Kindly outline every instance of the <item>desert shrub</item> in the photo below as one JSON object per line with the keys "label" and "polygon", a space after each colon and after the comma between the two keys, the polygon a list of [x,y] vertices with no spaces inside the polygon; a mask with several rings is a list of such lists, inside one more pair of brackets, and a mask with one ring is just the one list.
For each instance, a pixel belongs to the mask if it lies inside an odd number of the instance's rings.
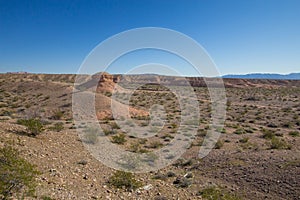
{"label": "desert shrub", "polygon": [[293,137],[298,137],[300,135],[298,131],[292,131],[288,133],[290,134],[289,135]]}
{"label": "desert shrub", "polygon": [[62,119],[62,118],[64,114],[61,110],[56,110],[58,111],[55,111],[52,117],[50,118],[54,120],[58,120]]}
{"label": "desert shrub", "polygon": [[163,146],[163,144],[161,142],[157,141],[153,141],[146,147],[155,149]]}
{"label": "desert shrub", "polygon": [[109,179],[109,184],[115,187],[119,188],[123,188],[127,190],[134,190],[142,186],[142,183],[138,181],[134,178],[133,174],[129,172],[120,171],[116,171]]}
{"label": "desert shrub", "polygon": [[247,143],[249,139],[248,137],[243,137],[243,138],[238,141],[242,143]]}
{"label": "desert shrub", "polygon": [[205,199],[210,200],[240,200],[241,198],[235,194],[225,191],[222,189],[218,187],[214,186],[210,186],[200,191],[199,194],[201,196]]}
{"label": "desert shrub", "polygon": [[184,188],[188,187],[192,184],[192,180],[185,177],[179,178],[179,177],[172,183],[178,187]]}
{"label": "desert shrub", "polygon": [[115,122],[114,122],[110,124],[112,129],[120,129],[119,125]]}
{"label": "desert shrub", "polygon": [[142,148],[139,142],[135,142],[131,144],[129,148],[129,151],[137,153],[146,153],[149,151],[147,150]]}
{"label": "desert shrub", "polygon": [[44,200],[54,200],[50,197],[48,196],[42,196],[41,199]]}
{"label": "desert shrub", "polygon": [[223,147],[224,143],[222,140],[218,140],[216,143],[214,148],[217,149],[221,149]]}
{"label": "desert shrub", "polygon": [[246,133],[244,129],[243,128],[239,128],[235,130],[234,133],[235,134],[239,134],[237,135],[244,134]]}
{"label": "desert shrub", "polygon": [[32,119],[21,119],[17,120],[17,124],[19,124],[25,126],[26,126],[27,131],[32,135],[35,136],[39,134],[43,131],[43,124],[40,119],[30,118]]}
{"label": "desert shrub", "polygon": [[116,134],[116,130],[112,129],[103,129],[104,134],[107,136],[107,135],[111,135]]}
{"label": "desert shrub", "polygon": [[285,140],[277,138],[278,137],[273,137],[271,140],[270,144],[270,148],[273,149],[291,149],[291,146],[288,144],[287,144]]}
{"label": "desert shrub", "polygon": [[0,199],[7,199],[14,195],[31,196],[34,194],[36,185],[35,178],[39,173],[35,168],[36,167],[24,159],[20,156],[17,150],[10,146],[5,146],[0,149]]}
{"label": "desert shrub", "polygon": [[275,135],[274,131],[267,129],[262,129],[263,134],[262,137],[266,139],[273,139],[271,138],[275,137]]}
{"label": "desert shrub", "polygon": [[121,133],[123,134],[117,134],[119,135],[112,136],[112,142],[118,144],[124,144],[126,142],[125,135],[126,134]]}
{"label": "desert shrub", "polygon": [[99,130],[95,127],[89,127],[85,129],[84,132],[84,142],[90,144],[96,144],[98,141]]}
{"label": "desert shrub", "polygon": [[64,129],[63,123],[62,122],[59,122],[55,123],[52,127],[48,128],[53,131],[59,132]]}

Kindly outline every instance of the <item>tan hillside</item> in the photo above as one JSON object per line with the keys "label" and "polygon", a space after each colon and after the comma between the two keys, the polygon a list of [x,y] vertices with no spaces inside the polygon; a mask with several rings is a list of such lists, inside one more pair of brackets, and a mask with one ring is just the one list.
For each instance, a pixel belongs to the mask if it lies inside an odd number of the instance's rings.
{"label": "tan hillside", "polygon": [[[227,100],[226,117],[223,129],[217,130],[221,135],[213,150],[204,159],[199,159],[198,153],[211,123],[211,105],[209,93],[202,78],[188,78],[193,88],[199,102],[200,116],[198,129],[195,137],[190,134],[190,127],[195,125],[194,117],[187,112],[181,112],[181,107],[175,95],[158,84],[147,84],[152,81],[185,88],[183,77],[154,76],[146,79],[139,75],[132,76],[110,75],[105,73],[92,76],[83,76],[85,83],[74,88],[75,75],[19,74],[0,74],[0,148],[9,144],[20,151],[20,156],[33,165],[41,172],[36,177],[36,191],[34,197],[25,197],[25,199],[64,199],[145,200],[184,199],[188,200],[203,199],[216,194],[218,198],[255,200],[259,199],[290,200],[299,199],[300,177],[300,85],[300,81],[224,79]],[[191,145],[186,147],[186,151],[178,161],[162,169],[147,173],[133,174],[134,181],[106,166],[90,154],[85,145],[101,145],[92,136],[100,137],[96,130],[90,129],[87,123],[75,123],[72,109],[72,97],[73,93],[93,95],[96,97],[95,105],[98,122],[105,133],[105,137],[124,151],[150,155],[161,148],[169,147],[178,133],[191,139]],[[165,125],[157,132],[152,129],[138,134],[151,135],[151,137],[141,138],[134,136],[134,131],[129,135],[122,130],[111,115],[111,101],[115,102],[118,106],[119,113],[126,112],[127,107],[122,103],[128,91],[121,83],[117,86],[119,98],[117,103],[112,99],[112,90],[123,79],[132,84],[146,84],[135,91],[129,99],[132,121],[124,121],[135,130],[149,125],[149,108],[156,104],[162,105],[166,112]],[[38,119],[42,126],[35,135],[23,122],[32,118]],[[112,182],[114,175],[133,184],[138,183],[135,188],[128,188],[123,182],[119,188]],[[177,132],[181,122],[181,116],[188,116],[190,120],[181,133]],[[84,130],[91,134],[92,139],[79,137],[77,129]],[[153,155],[149,161],[149,166],[157,161]],[[18,194],[13,192],[12,196],[18,200]],[[5,164],[4,159],[0,158],[0,164]]]}

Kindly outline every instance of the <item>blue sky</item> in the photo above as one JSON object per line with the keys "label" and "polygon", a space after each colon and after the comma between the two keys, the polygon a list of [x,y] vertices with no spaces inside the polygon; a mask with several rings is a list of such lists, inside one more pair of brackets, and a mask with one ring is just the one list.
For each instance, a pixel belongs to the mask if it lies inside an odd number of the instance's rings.
{"label": "blue sky", "polygon": [[[87,0],[30,0],[0,0],[0,72],[15,71],[22,71],[46,73],[76,73],[85,58],[91,50],[104,40],[113,35],[129,29],[141,27],[162,27],[172,29],[183,33],[193,38],[205,48],[216,64],[221,74],[239,74],[255,72],[264,72],[287,73],[300,71],[300,4],[299,0],[207,0],[190,0],[186,1],[166,0],[118,0],[99,0],[95,1]],[[172,57],[165,54],[160,55],[156,52],[146,51],[130,55],[124,62],[116,62],[120,66],[113,66],[108,70],[113,73],[123,73],[134,65],[146,62],[160,62],[164,60],[172,59]],[[173,66],[179,70],[184,71],[185,75],[194,75],[193,70],[179,62]],[[177,60],[173,59],[172,65]]]}

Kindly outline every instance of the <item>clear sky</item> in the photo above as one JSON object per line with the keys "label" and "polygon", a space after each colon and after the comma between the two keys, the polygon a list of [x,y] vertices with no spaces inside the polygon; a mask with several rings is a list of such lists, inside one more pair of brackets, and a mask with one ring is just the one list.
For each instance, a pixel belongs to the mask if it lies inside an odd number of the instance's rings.
{"label": "clear sky", "polygon": [[[94,48],[102,41],[115,34],[129,29],[141,27],[162,27],[172,29],[183,33],[193,38],[205,48],[215,62],[221,74],[239,74],[255,72],[264,72],[287,73],[300,71],[300,0],[183,0],[179,1],[173,0],[52,0],[0,0],[0,72],[15,71],[22,71],[46,73],[76,73],[84,59],[89,53]],[[127,58],[126,64],[120,62],[120,67],[111,68],[111,73],[123,73],[128,65],[142,64],[144,56],[146,61],[159,62],[165,55],[155,56],[157,52],[146,51]],[[186,75],[193,75],[193,70],[185,70]],[[135,58],[140,58],[138,63]]]}

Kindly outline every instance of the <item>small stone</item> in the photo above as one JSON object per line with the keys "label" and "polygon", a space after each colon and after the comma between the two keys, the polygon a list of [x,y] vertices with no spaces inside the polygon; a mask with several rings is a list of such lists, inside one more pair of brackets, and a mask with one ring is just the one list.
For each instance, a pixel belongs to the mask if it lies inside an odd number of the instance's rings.
{"label": "small stone", "polygon": [[149,190],[153,188],[154,187],[150,184],[143,187],[144,190]]}
{"label": "small stone", "polygon": [[187,173],[183,176],[186,178],[192,178],[193,176],[193,174],[191,173]]}
{"label": "small stone", "polygon": [[87,165],[87,161],[85,160],[81,160],[76,163],[82,165]]}
{"label": "small stone", "polygon": [[87,180],[88,178],[87,174],[86,173],[83,177],[83,179]]}

